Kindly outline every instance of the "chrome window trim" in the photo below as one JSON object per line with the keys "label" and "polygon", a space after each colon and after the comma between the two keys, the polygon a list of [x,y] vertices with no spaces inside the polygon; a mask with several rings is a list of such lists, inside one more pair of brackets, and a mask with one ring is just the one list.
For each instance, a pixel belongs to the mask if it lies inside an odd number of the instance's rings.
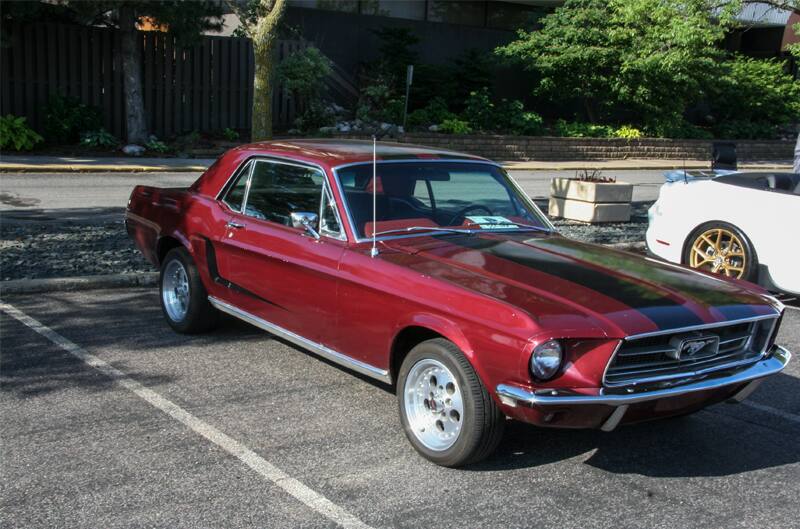
{"label": "chrome window trim", "polygon": [[320,343],[316,342],[256,316],[233,305],[209,295],[208,300],[215,308],[282,338],[335,363],[388,384],[391,383],[391,376],[388,370],[385,370],[355,359],[349,356],[331,349]]}
{"label": "chrome window trim", "polygon": [[[413,159],[393,160],[378,160],[377,164],[422,163],[469,163],[493,166],[499,168],[506,178],[511,182],[512,186],[532,210],[537,214],[546,225],[545,227],[555,233],[555,228],[546,216],[499,163],[487,160],[441,158],[437,159],[417,158]],[[356,243],[365,243],[373,241],[371,237],[360,238],[357,233],[356,226],[350,211],[340,179],[338,171],[349,167],[365,165],[372,165],[372,161],[361,161],[343,164],[332,167],[333,178],[342,201],[341,205],[345,211],[346,217]],[[428,233],[380,236],[375,239],[378,241],[390,240],[422,236]],[[493,233],[512,232],[517,232],[512,230],[492,230]]]}
{"label": "chrome window trim", "polygon": [[249,159],[244,163],[239,165],[232,174],[221,189],[216,199],[221,202],[231,211],[237,213],[242,213],[246,204],[247,196],[249,190],[250,180],[254,164],[250,164],[250,168],[246,177],[245,190],[241,205],[238,210],[234,208],[227,202],[225,198],[235,186],[247,165],[251,163]]}
{"label": "chrome window trim", "polygon": [[[232,180],[238,176],[240,171],[245,165],[251,161],[269,161],[277,164],[316,169],[323,175],[323,190],[329,183],[328,174],[324,167],[313,162],[308,162],[266,154],[255,154],[244,159],[230,175],[215,197],[215,200],[224,204],[222,197],[226,192]],[[239,214],[244,215],[243,211],[246,206],[252,174],[255,163],[254,163],[248,176],[248,182],[244,201],[242,211],[234,212]],[[342,229],[339,238],[328,234],[322,234],[328,238],[343,241],[348,241],[346,230]],[[341,220],[341,214],[336,200],[332,200],[334,205],[335,213],[340,222],[340,227],[343,227]]]}
{"label": "chrome window trim", "polygon": [[[615,359],[618,352],[626,342],[650,337],[702,330],[706,330],[746,323],[756,323],[770,319],[773,319],[770,334],[774,333],[780,314],[773,315],[765,315],[748,318],[678,328],[667,330],[631,335],[621,339],[611,355],[606,365],[601,380],[602,387],[617,388],[628,386],[634,386],[640,382],[634,381],[630,383],[607,386],[606,381],[607,372]],[[758,357],[742,361],[736,361],[711,368],[707,368],[708,373],[713,370],[724,369],[734,367],[739,363],[744,364],[754,363],[764,359],[767,352],[767,345],[769,341],[767,339]],[[678,376],[672,374],[672,378],[689,377],[697,376],[706,372],[702,370],[696,373],[694,371]]]}

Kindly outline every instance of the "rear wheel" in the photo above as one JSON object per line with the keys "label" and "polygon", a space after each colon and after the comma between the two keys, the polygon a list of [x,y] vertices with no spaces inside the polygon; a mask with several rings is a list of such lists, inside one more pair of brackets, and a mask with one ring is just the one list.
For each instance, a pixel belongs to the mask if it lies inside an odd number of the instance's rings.
{"label": "rear wheel", "polygon": [[427,459],[442,466],[455,467],[477,462],[491,454],[501,439],[505,422],[505,417],[494,402],[463,353],[452,343],[444,339],[432,339],[417,345],[404,360],[399,372],[397,388],[401,421],[408,439],[417,451]]}
{"label": "rear wheel", "polygon": [[757,257],[752,244],[742,231],[733,225],[722,222],[714,222],[700,226],[688,238],[683,262],[694,268],[730,277],[752,281],[756,279],[758,266]]}
{"label": "rear wheel", "polygon": [[160,298],[163,313],[170,326],[177,332],[188,334],[204,332],[210,330],[216,326],[219,316],[218,311],[211,306],[207,298],[207,293],[203,285],[196,267],[188,251],[182,247],[172,249],[168,252],[162,263],[160,277]]}

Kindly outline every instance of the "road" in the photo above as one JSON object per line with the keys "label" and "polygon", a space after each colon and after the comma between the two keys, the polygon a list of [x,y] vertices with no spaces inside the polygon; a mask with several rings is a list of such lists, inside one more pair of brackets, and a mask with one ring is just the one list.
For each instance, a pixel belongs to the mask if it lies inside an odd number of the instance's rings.
{"label": "road", "polygon": [[[229,320],[213,334],[189,337],[174,334],[162,320],[155,291],[134,289],[3,297],[25,324],[0,311],[2,338],[0,410],[2,417],[3,472],[0,478],[2,527],[8,528],[71,527],[215,527],[326,528],[335,526],[385,528],[577,527],[590,528],[800,528],[800,361],[796,358],[787,371],[765,382],[744,405],[717,405],[685,418],[621,428],[615,432],[546,430],[512,422],[495,456],[468,470],[442,469],[426,462],[411,449],[398,425],[397,404],[390,388],[362,379],[251,327]],[[800,311],[788,310],[778,342],[800,352]]]}
{"label": "road", "polygon": [[[198,173],[4,173],[0,177],[0,211],[6,221],[38,221],[54,219],[67,219],[79,221],[118,216],[125,206],[134,186],[138,184],[171,187],[188,186],[198,178]],[[657,199],[659,186],[664,182],[663,171],[624,171],[620,170],[603,173],[634,184],[634,201],[651,201]],[[574,171],[513,171],[512,175],[533,199],[547,199],[551,179],[556,176],[574,176]]]}

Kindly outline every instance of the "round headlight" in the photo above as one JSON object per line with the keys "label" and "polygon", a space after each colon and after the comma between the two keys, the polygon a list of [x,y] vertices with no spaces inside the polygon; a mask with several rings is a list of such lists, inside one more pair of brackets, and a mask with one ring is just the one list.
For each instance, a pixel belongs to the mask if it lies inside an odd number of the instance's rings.
{"label": "round headlight", "polygon": [[550,340],[535,347],[530,360],[530,368],[532,373],[537,379],[544,380],[552,378],[559,370],[563,357],[562,348],[559,342],[555,340]]}

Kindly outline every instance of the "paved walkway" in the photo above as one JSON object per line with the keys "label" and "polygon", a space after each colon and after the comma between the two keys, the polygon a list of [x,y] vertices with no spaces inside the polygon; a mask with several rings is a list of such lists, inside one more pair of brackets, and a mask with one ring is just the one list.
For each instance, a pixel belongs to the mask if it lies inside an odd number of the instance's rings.
{"label": "paved walkway", "polygon": [[[0,172],[144,172],[196,172],[203,171],[215,160],[209,159],[156,158],[111,157],[76,157],[3,155],[0,159]],[[633,170],[640,169],[661,170],[686,168],[690,169],[709,168],[709,162],[705,160],[684,160],[627,159],[623,160],[561,161],[515,161],[503,162],[504,166],[510,170],[518,171],[549,170],[579,170],[583,169],[614,170]],[[783,170],[791,170],[791,160],[741,162],[740,169]]]}

